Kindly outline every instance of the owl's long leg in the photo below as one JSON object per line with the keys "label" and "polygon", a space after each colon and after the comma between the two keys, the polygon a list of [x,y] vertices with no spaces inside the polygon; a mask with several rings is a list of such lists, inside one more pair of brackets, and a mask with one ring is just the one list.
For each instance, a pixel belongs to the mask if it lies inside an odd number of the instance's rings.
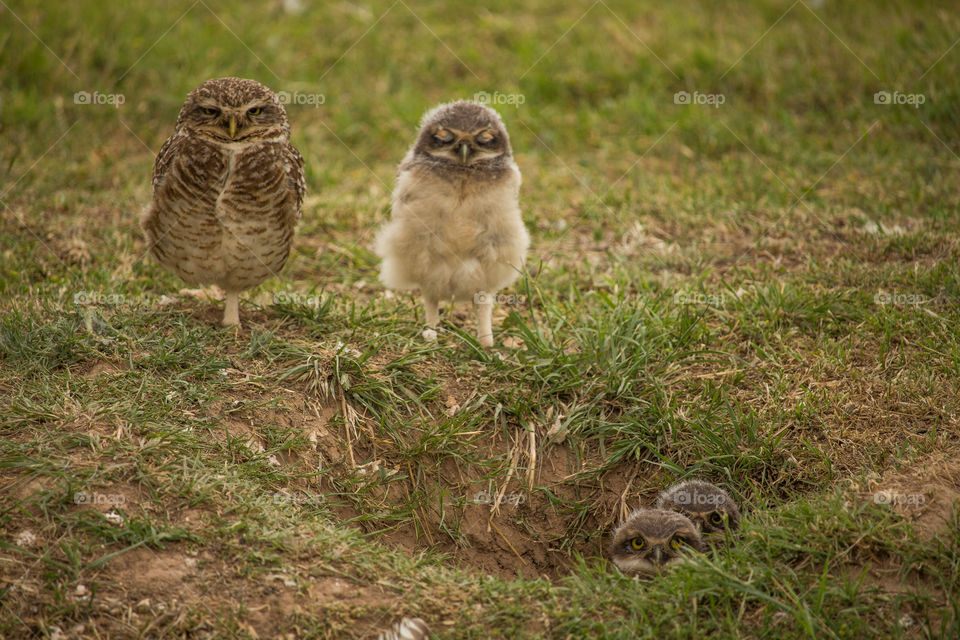
{"label": "owl's long leg", "polygon": [[492,317],[493,302],[492,300],[479,303],[475,302],[474,305],[477,317],[477,338],[481,345],[487,347],[493,346]]}
{"label": "owl's long leg", "polygon": [[436,340],[437,336],[436,328],[439,321],[439,300],[433,299],[424,296],[423,301],[425,317],[427,327],[422,334],[425,340],[431,341]]}
{"label": "owl's long leg", "polygon": [[239,326],[239,292],[233,291],[226,291],[225,298],[225,307],[222,325],[225,327]]}

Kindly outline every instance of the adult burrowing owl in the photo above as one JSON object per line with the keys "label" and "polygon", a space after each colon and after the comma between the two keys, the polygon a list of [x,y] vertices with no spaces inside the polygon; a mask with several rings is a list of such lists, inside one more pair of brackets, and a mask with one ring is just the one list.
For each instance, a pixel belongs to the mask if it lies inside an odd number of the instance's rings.
{"label": "adult burrowing owl", "polygon": [[726,531],[734,531],[739,527],[740,513],[736,504],[726,491],[710,483],[697,480],[687,480],[672,486],[660,494],[655,503],[656,508],[676,511],[688,517],[697,527],[706,543],[712,543],[724,538]]}
{"label": "adult burrowing owl", "polygon": [[438,106],[424,115],[416,141],[400,165],[392,202],[392,220],[379,232],[375,250],[382,259],[380,279],[389,289],[421,289],[427,326],[423,337],[434,340],[440,300],[472,300],[477,312],[477,338],[483,346],[493,345],[491,314],[498,290],[514,282],[524,264],[529,239],[517,201],[522,177],[512,155],[508,134],[497,112],[482,105],[463,101]]}
{"label": "adult burrowing owl", "polygon": [[415,618],[404,618],[393,626],[390,630],[383,632],[378,636],[378,640],[428,640],[430,633],[428,627],[422,619],[414,617]]}
{"label": "adult burrowing owl", "polygon": [[659,509],[642,508],[632,512],[616,530],[609,548],[610,557],[615,565],[625,574],[652,575],[658,573],[665,567],[684,561],[690,552],[699,552],[702,548],[701,538],[694,524],[685,516],[677,512]]}
{"label": "adult burrowing owl", "polygon": [[152,255],[190,285],[217,284],[226,292],[223,326],[239,325],[239,293],[257,285],[279,272],[288,257],[306,188],[301,154],[289,143],[290,128],[284,108],[270,89],[251,79],[221,78],[206,81],[188,95],[178,117],[175,134],[166,141],[155,161],[153,180],[153,200],[143,214],[142,223]]}

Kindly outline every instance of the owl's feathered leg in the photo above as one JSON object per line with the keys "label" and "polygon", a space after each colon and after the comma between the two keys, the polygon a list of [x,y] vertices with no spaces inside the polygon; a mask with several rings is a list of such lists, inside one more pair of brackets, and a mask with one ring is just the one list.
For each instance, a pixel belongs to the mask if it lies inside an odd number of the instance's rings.
{"label": "owl's feathered leg", "polygon": [[239,315],[239,292],[233,291],[226,291],[225,298],[225,307],[222,325],[225,327],[240,326]]}
{"label": "owl's feathered leg", "polygon": [[438,326],[439,318],[439,301],[436,299],[431,299],[424,295],[423,300],[424,310],[427,327],[422,333],[424,340],[433,341],[437,339],[436,327]]}
{"label": "owl's feathered leg", "polygon": [[487,347],[493,346],[492,317],[492,313],[493,305],[492,301],[485,301],[480,303],[474,303],[477,319],[477,338],[481,345]]}

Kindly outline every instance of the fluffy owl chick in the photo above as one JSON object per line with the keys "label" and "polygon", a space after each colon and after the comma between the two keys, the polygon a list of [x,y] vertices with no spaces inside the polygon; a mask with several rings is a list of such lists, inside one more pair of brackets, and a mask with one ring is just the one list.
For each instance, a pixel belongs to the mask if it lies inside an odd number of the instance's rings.
{"label": "fluffy owl chick", "polygon": [[613,562],[623,573],[647,576],[654,575],[660,572],[666,567],[687,560],[689,552],[698,552],[702,550],[701,538],[694,524],[685,516],[677,512],[659,509],[642,508],[632,512],[622,524],[615,530],[609,549],[610,556]]}
{"label": "fluffy owl chick", "polygon": [[422,619],[414,617],[415,618],[404,618],[393,626],[390,630],[383,632],[378,636],[378,640],[428,640],[430,633],[428,627]]}
{"label": "fluffy owl chick", "polygon": [[706,543],[717,542],[725,538],[727,531],[735,531],[739,526],[741,516],[736,503],[723,489],[710,483],[698,480],[688,480],[673,485],[660,494],[655,503],[655,508],[676,511],[688,517],[695,525]]}
{"label": "fluffy owl chick", "polygon": [[515,281],[524,265],[529,239],[517,202],[522,177],[513,159],[508,134],[497,112],[477,103],[461,101],[438,106],[424,115],[417,139],[400,166],[392,200],[392,220],[379,232],[374,249],[382,259],[380,279],[388,288],[402,290],[420,288],[428,327],[423,336],[435,339],[440,300],[472,300],[477,313],[477,338],[485,347],[493,344],[491,314],[497,291]]}
{"label": "fluffy owl chick", "polygon": [[223,326],[239,325],[239,293],[255,286],[281,270],[289,254],[296,224],[300,217],[305,188],[302,156],[289,142],[290,127],[284,107],[270,89],[252,79],[220,78],[206,81],[190,93],[180,111],[174,135],[166,141],[156,159],[153,177],[153,198],[143,214],[142,224],[152,255],[190,285],[216,284],[227,292]]}

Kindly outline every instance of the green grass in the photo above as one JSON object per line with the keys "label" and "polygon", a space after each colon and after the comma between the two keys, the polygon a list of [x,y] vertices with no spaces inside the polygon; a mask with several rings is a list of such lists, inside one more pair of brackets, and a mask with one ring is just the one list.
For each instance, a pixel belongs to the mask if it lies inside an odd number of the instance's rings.
{"label": "green grass", "polygon": [[[957,19],[948,3],[737,2],[534,4],[305,3],[298,14],[280,3],[169,2],[0,4],[0,636],[168,636],[370,638],[404,614],[424,617],[437,638],[771,638],[951,638],[960,633],[960,544],[956,487],[960,364],[960,184]],[[153,154],[171,132],[184,95],[203,80],[227,74],[256,78],[276,90],[325,97],[321,106],[289,105],[293,142],[305,156],[309,190],[293,253],[285,272],[244,297],[240,332],[220,330],[218,304],[178,293],[183,284],[146,256],[137,216],[149,198]],[[386,296],[378,281],[372,234],[387,218],[394,173],[427,107],[482,91],[524,98],[500,107],[524,178],[520,204],[533,241],[527,272],[509,292],[525,302],[496,309],[497,348],[478,346],[468,308],[448,310],[436,345],[420,339],[422,312],[412,295]],[[744,506],[744,532],[735,545],[649,582],[623,577],[605,559],[607,537],[625,510],[650,501],[670,482],[693,475],[722,483]],[[875,104],[877,91],[924,95],[922,106]],[[674,103],[678,91],[724,96],[720,107]],[[924,506],[876,504],[878,489],[924,499]],[[124,96],[120,107],[74,103],[83,92]],[[497,512],[474,501],[479,491],[504,498]]]}

